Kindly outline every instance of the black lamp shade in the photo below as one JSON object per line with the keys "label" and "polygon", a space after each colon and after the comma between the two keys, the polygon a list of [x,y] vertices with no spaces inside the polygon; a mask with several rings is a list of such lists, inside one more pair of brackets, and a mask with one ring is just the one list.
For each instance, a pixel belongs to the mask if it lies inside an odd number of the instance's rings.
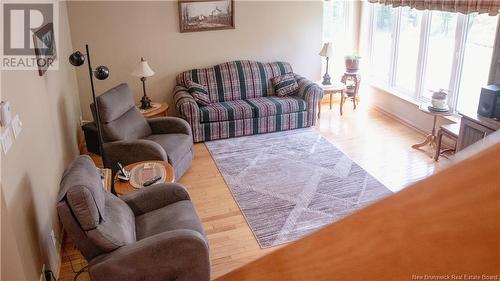
{"label": "black lamp shade", "polygon": [[85,61],[85,56],[79,51],[77,51],[73,53],[69,56],[69,62],[74,66],[79,66],[83,65]]}
{"label": "black lamp shade", "polygon": [[95,77],[99,80],[104,80],[109,77],[109,69],[105,66],[98,66],[95,71],[94,74]]}

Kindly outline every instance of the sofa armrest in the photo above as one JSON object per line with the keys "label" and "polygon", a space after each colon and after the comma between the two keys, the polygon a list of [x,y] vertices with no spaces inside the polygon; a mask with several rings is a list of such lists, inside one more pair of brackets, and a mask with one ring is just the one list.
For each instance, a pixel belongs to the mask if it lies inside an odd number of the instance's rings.
{"label": "sofa armrest", "polygon": [[89,273],[92,280],[99,281],[146,280],[171,280],[186,281],[190,280],[205,281],[210,280],[210,267],[208,243],[203,235],[196,231],[184,229],[180,229],[161,233],[151,236],[120,248],[109,254],[96,258],[89,263]]}
{"label": "sofa armrest", "polygon": [[175,117],[159,117],[155,118],[151,118],[147,119],[148,122],[152,130],[153,134],[164,134],[179,133],[188,135],[192,135],[191,127],[188,122],[183,119]]}
{"label": "sofa armrest", "polygon": [[296,94],[294,95],[298,96],[307,101],[313,101],[317,102],[322,99],[324,94],[322,88],[314,82],[302,76],[295,74],[295,79],[296,79],[299,86],[299,89],[298,89]]}
{"label": "sofa armrest", "polygon": [[138,190],[120,197],[132,210],[135,215],[138,216],[143,214],[166,206],[182,200],[190,200],[190,197],[187,191],[182,185],[175,183],[168,183],[164,184],[156,184],[152,186]]}
{"label": "sofa armrest", "polygon": [[190,95],[185,87],[180,86],[176,86],[174,90],[174,99],[176,106],[177,110],[182,118],[186,120],[191,126],[196,125],[200,123],[200,118],[199,107],[194,98]]}
{"label": "sofa armrest", "polygon": [[295,95],[305,100],[307,104],[307,122],[309,126],[315,125],[316,121],[317,114],[318,104],[324,96],[324,92],[320,86],[306,78],[299,75],[295,74],[295,78],[297,81],[299,88]]}
{"label": "sofa armrest", "polygon": [[168,156],[164,149],[159,144],[150,140],[140,139],[130,141],[118,141],[105,143],[104,146],[106,162],[104,166],[115,171],[117,170],[116,163],[119,162],[124,166],[136,162],[150,160],[161,160],[166,161],[168,160]]}

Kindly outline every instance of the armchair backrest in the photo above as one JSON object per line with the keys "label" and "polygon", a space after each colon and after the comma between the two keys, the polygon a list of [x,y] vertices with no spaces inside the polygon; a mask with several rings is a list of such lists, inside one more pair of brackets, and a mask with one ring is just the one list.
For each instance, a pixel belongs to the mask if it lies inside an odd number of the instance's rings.
{"label": "armchair backrest", "polygon": [[99,171],[89,156],[81,155],[75,160],[65,172],[61,181],[57,209],[61,222],[67,233],[88,261],[101,254],[110,252],[122,246],[135,242],[135,218],[132,211],[125,202],[104,190]]}
{"label": "armchair backrest", "polygon": [[242,61],[235,61],[223,63],[212,67],[185,71],[177,76],[177,84],[181,86],[186,87],[188,80],[204,85],[208,90],[211,102],[218,102],[251,98],[273,95],[274,93],[270,79],[280,75],[293,72],[291,65],[286,62],[277,62],[265,63],[244,60]]}
{"label": "armchair backrest", "polygon": [[[147,121],[135,106],[134,101],[127,83],[123,83],[96,97],[97,101],[104,142],[139,139],[151,135],[152,131]],[[91,110],[94,107],[92,103]]]}

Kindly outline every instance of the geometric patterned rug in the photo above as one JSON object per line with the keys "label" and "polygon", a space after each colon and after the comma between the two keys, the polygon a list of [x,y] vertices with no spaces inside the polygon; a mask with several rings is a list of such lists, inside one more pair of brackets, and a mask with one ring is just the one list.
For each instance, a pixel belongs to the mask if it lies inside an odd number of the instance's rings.
{"label": "geometric patterned rug", "polygon": [[342,218],[365,206],[393,193],[312,128],[302,129],[243,137],[212,141],[205,143],[256,238],[261,248],[266,248],[293,241]]}

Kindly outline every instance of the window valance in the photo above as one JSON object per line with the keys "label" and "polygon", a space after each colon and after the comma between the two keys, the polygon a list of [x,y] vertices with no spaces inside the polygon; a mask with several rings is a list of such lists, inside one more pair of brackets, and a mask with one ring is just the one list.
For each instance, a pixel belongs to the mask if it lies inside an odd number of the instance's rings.
{"label": "window valance", "polygon": [[420,10],[436,10],[450,12],[457,12],[465,14],[476,12],[481,13],[487,13],[492,16],[499,14],[500,4],[500,0],[367,0],[371,3],[378,3],[387,5],[391,5],[394,7],[406,6]]}

